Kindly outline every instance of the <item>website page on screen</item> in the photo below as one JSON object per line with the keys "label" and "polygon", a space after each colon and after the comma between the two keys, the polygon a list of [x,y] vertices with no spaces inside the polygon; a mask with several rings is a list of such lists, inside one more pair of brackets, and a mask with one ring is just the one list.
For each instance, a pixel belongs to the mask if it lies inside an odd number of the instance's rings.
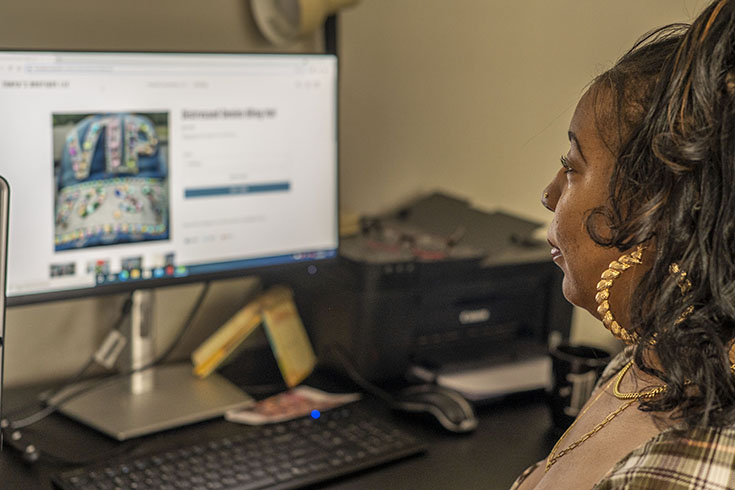
{"label": "website page on screen", "polygon": [[220,269],[334,255],[337,241],[337,196],[336,59],[323,55],[273,55],[113,53],[5,53],[0,53],[0,174],[9,181],[11,189],[8,293],[13,296],[114,283],[214,271]]}

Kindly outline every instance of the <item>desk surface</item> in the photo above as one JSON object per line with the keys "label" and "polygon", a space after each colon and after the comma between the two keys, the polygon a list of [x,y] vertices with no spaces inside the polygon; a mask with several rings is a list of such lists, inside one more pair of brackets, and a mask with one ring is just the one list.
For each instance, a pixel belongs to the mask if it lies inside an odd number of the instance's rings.
{"label": "desk surface", "polygon": [[[405,489],[448,488],[506,490],[521,471],[547,454],[553,442],[550,414],[541,397],[537,395],[523,395],[478,408],[480,422],[477,431],[468,435],[455,435],[439,430],[427,422],[392,413],[376,401],[365,400],[389,419],[426,441],[429,448],[426,454],[397,462],[333,481],[320,487],[327,489],[364,489],[397,488]],[[141,451],[175,445],[177,440],[188,440],[201,434],[202,437],[227,431],[228,423],[220,419],[121,443],[116,442],[61,415],[56,414],[25,430],[25,435],[46,454],[62,456],[66,459],[85,459],[109,452],[129,450]],[[71,466],[50,462],[47,457],[32,465],[24,463],[16,452],[6,448],[0,454],[0,489],[51,489],[50,475]],[[32,390],[6,390],[4,402],[8,411],[22,404]]]}

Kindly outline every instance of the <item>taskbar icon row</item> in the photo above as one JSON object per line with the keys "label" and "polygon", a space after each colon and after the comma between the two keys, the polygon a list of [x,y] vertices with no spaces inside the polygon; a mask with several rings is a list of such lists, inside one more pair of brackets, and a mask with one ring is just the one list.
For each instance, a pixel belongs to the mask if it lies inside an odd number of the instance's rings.
{"label": "taskbar icon row", "polygon": [[189,275],[189,270],[186,266],[182,266],[166,265],[168,266],[148,269],[139,269],[135,268],[122,270],[116,273],[96,274],[96,285],[101,285],[125,282],[130,281],[152,279],[157,279],[171,277],[181,277]]}

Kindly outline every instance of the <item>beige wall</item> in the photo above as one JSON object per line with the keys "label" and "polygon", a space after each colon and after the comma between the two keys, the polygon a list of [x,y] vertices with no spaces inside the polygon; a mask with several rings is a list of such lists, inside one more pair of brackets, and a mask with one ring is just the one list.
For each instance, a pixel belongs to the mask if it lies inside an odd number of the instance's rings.
{"label": "beige wall", "polygon": [[[529,0],[522,2],[494,0],[366,0],[340,17],[342,81],[341,132],[341,196],[344,208],[360,214],[385,210],[421,192],[441,187],[486,208],[500,207],[529,217],[548,221],[549,217],[538,204],[540,191],[557,167],[558,156],[564,152],[566,127],[575,103],[589,79],[606,67],[649,27],[690,18],[703,2],[691,0]],[[94,0],[4,0],[0,6],[0,46],[22,48],[230,50],[258,51],[270,48],[254,29],[246,0],[127,0],[123,3]],[[113,321],[122,297],[112,297],[9,309],[7,318],[6,385],[12,385],[66,376],[82,365],[100,339],[102,327]],[[196,322],[192,343],[235,311],[249,285],[244,279],[216,284]],[[160,292],[156,306],[165,341],[183,320],[200,286],[193,284]],[[599,344],[607,343],[597,324],[577,315],[574,337]],[[316,50],[321,46],[316,36],[291,50]]]}
{"label": "beige wall", "polygon": [[[18,48],[182,50],[264,51],[272,49],[255,28],[248,0],[127,0],[121,1],[77,0],[4,0],[0,6],[0,46]],[[290,51],[315,49],[320,45],[316,37],[289,47]]]}
{"label": "beige wall", "polygon": [[[655,26],[690,20],[705,3],[701,0],[542,0],[513,1],[487,0],[367,0],[340,17],[342,81],[341,118],[341,196],[343,207],[360,213],[387,210],[411,196],[440,187],[485,208],[501,208],[548,223],[551,216],[539,203],[541,191],[558,168],[559,156],[567,151],[567,127],[577,101],[590,79],[610,66],[642,34]],[[615,349],[617,344],[588,313],[575,312],[574,339]]]}

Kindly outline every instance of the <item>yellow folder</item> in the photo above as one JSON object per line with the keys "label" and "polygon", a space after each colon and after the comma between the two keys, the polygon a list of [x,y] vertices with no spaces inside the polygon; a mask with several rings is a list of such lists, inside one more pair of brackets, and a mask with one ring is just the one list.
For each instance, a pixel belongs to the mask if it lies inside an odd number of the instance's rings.
{"label": "yellow folder", "polygon": [[316,363],[316,357],[293,301],[293,293],[290,288],[283,286],[275,286],[259,296],[243,308],[201,344],[192,354],[195,375],[203,379],[236,354],[243,341],[260,325],[264,325],[268,339],[283,377],[289,387],[295,386],[311,373]]}

